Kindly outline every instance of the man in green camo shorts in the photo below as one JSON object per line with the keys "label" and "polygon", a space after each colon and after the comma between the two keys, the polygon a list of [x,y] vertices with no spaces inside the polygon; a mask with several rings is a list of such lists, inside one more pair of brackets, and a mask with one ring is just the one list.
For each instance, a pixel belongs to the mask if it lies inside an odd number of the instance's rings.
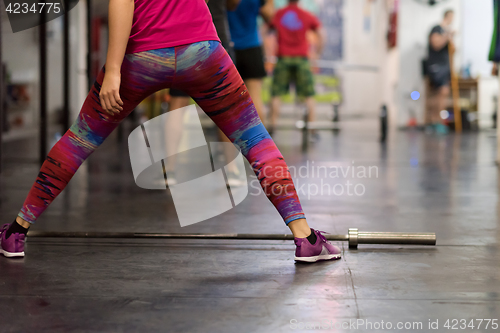
{"label": "man in green camo shorts", "polygon": [[315,95],[313,75],[312,74],[309,61],[306,57],[280,57],[275,67],[273,76],[272,91],[272,96],[281,96],[286,94],[289,92],[290,82],[294,82],[296,86],[297,94],[302,97],[310,97]]}
{"label": "man in green camo shorts", "polygon": [[289,0],[288,6],[278,10],[270,24],[271,28],[277,31],[278,39],[278,60],[274,70],[271,93],[272,97],[270,127],[270,132],[272,132],[276,123],[280,107],[280,96],[287,94],[289,91],[289,86],[291,82],[295,83],[297,97],[305,98],[309,116],[308,121],[314,121],[314,82],[308,58],[309,44],[306,37],[307,31],[312,31],[316,33],[318,42],[317,53],[321,54],[323,39],[319,29],[321,25],[318,19],[312,14],[302,9],[298,5],[298,0]]}

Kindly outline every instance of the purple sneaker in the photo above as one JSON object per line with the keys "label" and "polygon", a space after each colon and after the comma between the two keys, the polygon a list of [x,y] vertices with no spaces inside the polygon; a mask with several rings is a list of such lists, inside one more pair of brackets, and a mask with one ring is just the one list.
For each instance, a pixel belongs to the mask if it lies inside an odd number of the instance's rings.
{"label": "purple sneaker", "polygon": [[326,232],[310,229],[316,234],[317,238],[315,245],[310,243],[307,238],[295,238],[294,241],[296,246],[295,261],[314,262],[322,260],[341,259],[341,251],[338,247],[333,245],[329,242],[327,240],[323,234]]}
{"label": "purple sneaker", "polygon": [[12,233],[8,239],[5,238],[6,232],[9,228],[11,224],[4,224],[0,230],[0,247],[1,251],[5,257],[24,257],[24,244],[26,235],[18,233]]}

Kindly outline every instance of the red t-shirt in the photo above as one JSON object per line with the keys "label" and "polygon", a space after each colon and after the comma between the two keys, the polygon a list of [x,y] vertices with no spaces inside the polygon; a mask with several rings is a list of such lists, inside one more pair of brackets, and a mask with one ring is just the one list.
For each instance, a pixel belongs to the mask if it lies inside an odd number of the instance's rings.
{"label": "red t-shirt", "polygon": [[135,0],[135,7],[132,27],[126,51],[126,53],[132,53],[193,43],[202,41],[213,40],[220,41],[213,23],[211,15],[205,0]]}
{"label": "red t-shirt", "polygon": [[278,37],[278,56],[298,56],[307,57],[308,55],[309,46],[306,37],[306,32],[309,30],[317,30],[321,25],[318,19],[312,14],[302,9],[295,3],[290,3],[289,5],[277,11],[270,25],[274,29],[277,31]]}

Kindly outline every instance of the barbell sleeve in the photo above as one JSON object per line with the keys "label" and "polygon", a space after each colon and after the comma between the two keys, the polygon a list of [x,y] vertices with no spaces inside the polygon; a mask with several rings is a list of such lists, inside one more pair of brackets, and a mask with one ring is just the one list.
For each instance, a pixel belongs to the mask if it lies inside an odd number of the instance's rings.
{"label": "barbell sleeve", "polygon": [[350,228],[348,234],[349,248],[356,248],[360,244],[388,244],[411,245],[436,245],[436,237],[435,233],[415,233],[393,232],[362,232],[355,228]]}

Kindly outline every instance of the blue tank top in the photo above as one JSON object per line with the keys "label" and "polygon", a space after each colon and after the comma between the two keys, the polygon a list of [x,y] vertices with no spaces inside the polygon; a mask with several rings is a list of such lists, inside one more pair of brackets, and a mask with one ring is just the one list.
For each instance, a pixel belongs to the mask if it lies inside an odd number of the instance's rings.
{"label": "blue tank top", "polygon": [[261,7],[265,2],[265,0],[242,0],[235,11],[228,11],[228,19],[232,41],[234,42],[234,49],[239,50],[256,47],[261,45],[261,39],[259,33],[258,34],[257,19]]}

